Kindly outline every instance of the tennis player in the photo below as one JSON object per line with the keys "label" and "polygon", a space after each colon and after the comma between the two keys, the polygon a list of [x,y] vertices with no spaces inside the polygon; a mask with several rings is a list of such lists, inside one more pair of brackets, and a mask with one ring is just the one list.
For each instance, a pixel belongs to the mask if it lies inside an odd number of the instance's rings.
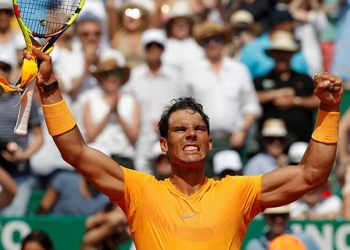
{"label": "tennis player", "polygon": [[[180,98],[174,101],[172,105],[165,109],[159,122],[160,138],[160,148],[168,157],[172,170],[172,177],[159,182],[154,176],[124,168],[102,153],[87,146],[82,137],[74,118],[61,95],[56,79],[51,70],[51,57],[33,48],[33,53],[43,61],[37,78],[37,84],[43,105],[42,106],[48,129],[64,159],[81,173],[95,186],[121,207],[126,214],[133,239],[138,250],[150,249],[202,249],[240,249],[242,241],[246,233],[248,225],[255,216],[266,208],[285,205],[299,198],[304,194],[326,183],[335,159],[338,136],[338,127],[340,115],[339,107],[343,94],[342,78],[327,73],[317,74],[314,78],[315,88],[314,92],[320,101],[316,125],[307,149],[299,165],[283,167],[260,176],[228,176],[219,181],[207,178],[204,174],[204,165],[208,152],[212,147],[209,124],[209,119],[205,114],[200,104],[190,97]],[[28,57],[28,51],[23,54]],[[227,114],[231,115],[228,107]]]}

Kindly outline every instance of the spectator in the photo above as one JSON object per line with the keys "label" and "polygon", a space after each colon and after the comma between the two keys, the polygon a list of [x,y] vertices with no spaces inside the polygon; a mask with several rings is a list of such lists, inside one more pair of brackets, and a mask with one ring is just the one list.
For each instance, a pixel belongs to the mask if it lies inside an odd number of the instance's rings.
{"label": "spectator", "polygon": [[288,160],[290,165],[298,165],[301,161],[302,157],[306,150],[309,143],[297,141],[291,144],[288,150]]}
{"label": "spectator", "polygon": [[205,171],[207,176],[213,176],[212,157],[216,152],[227,149],[233,149],[238,151],[242,157],[244,146],[247,140],[248,132],[261,114],[261,109],[251,77],[246,67],[241,63],[222,55],[225,46],[230,40],[227,29],[222,25],[212,22],[205,22],[199,29],[196,38],[197,42],[204,48],[206,54],[206,58],[198,63],[187,67],[184,73],[184,82],[186,91],[203,105],[211,119],[211,133],[213,140],[213,151],[209,152]]}
{"label": "spectator", "polygon": [[90,90],[82,94],[81,98],[86,100],[83,105],[83,122],[85,130],[86,143],[96,143],[108,149],[112,158],[122,165],[130,169],[134,169],[134,163],[135,151],[134,146],[137,140],[140,129],[140,108],[136,99],[130,95],[121,92],[120,89],[129,79],[130,71],[129,67],[122,67],[115,58],[109,58],[99,62],[92,74],[97,80],[101,87]]}
{"label": "spectator", "polygon": [[55,249],[51,239],[47,233],[45,231],[41,230],[35,230],[31,232],[22,240],[22,245],[21,250],[53,250]]}
{"label": "spectator", "polygon": [[261,35],[261,27],[254,21],[254,17],[250,12],[243,10],[239,10],[235,12],[230,16],[229,27],[232,33],[232,40],[229,45],[228,54],[229,57],[232,57],[238,60],[240,59],[240,54],[242,47],[249,43]]}
{"label": "spectator", "polygon": [[[110,249],[119,249],[119,246],[125,242],[131,240],[131,236],[129,231],[127,219],[124,213],[117,204],[109,203],[102,211],[90,216],[86,220],[85,225],[86,231],[83,237],[81,250]],[[131,247],[128,249],[132,249],[132,245]]]}
{"label": "spectator", "polygon": [[256,90],[258,94],[259,100],[263,108],[263,114],[258,121],[258,128],[260,131],[264,122],[267,118],[278,118],[283,119],[287,127],[287,131],[297,139],[295,140],[309,142],[314,126],[314,114],[319,104],[317,97],[313,93],[314,86],[312,78],[305,74],[298,73],[290,68],[290,61],[293,55],[299,51],[299,47],[295,42],[291,33],[283,31],[277,31],[272,34],[272,47],[264,52],[275,61],[275,67],[269,73],[254,80]]}
{"label": "spectator", "polygon": [[282,167],[288,165],[288,161],[286,151],[292,138],[288,133],[286,126],[283,120],[275,118],[270,118],[265,121],[260,135],[258,135],[258,141],[260,145],[260,152],[255,155],[248,160],[245,166],[244,171],[244,175],[258,175],[267,173],[279,167]]}
{"label": "spectator", "polygon": [[[253,41],[242,48],[240,60],[243,63],[247,66],[253,78],[255,78],[266,74],[273,69],[275,65],[273,60],[265,54],[265,50],[271,48],[271,36],[276,31],[286,31],[292,33],[295,40],[301,41],[302,37],[297,37],[295,24],[293,18],[288,10],[276,10],[272,12],[271,18],[273,22],[269,31],[262,34]],[[304,39],[301,43],[301,50],[294,54],[292,58],[290,67],[295,71],[312,76],[313,75],[321,70],[322,61],[321,54],[319,60],[315,53],[309,53],[319,46],[318,41],[308,40]]]}
{"label": "spectator", "polygon": [[162,153],[155,157],[154,164],[154,173],[155,177],[159,180],[164,180],[170,177],[171,175],[171,166],[166,155]]}
{"label": "spectator", "polygon": [[[290,212],[291,210],[289,206],[279,206],[281,207],[269,208],[265,209],[263,213],[264,220],[267,225],[267,227],[264,233],[258,237],[250,240],[247,244],[245,250],[265,250],[269,249],[270,245],[274,239],[281,235],[286,234],[291,234],[296,237],[305,245],[306,249],[318,250],[320,248],[315,242],[313,238],[305,232],[296,232],[292,231],[289,227]],[[273,244],[277,244],[275,241]]]}
{"label": "spectator", "polygon": [[170,8],[169,18],[165,24],[165,27],[167,34],[168,39],[165,45],[165,50],[162,56],[164,62],[173,66],[179,70],[183,70],[184,65],[189,64],[196,63],[204,57],[204,52],[193,37],[194,33],[194,21],[193,12],[190,4],[186,1],[178,1]]}
{"label": "spectator", "polygon": [[181,76],[177,70],[162,61],[162,56],[166,43],[166,35],[164,31],[160,29],[147,29],[142,36],[142,42],[146,55],[146,62],[131,70],[130,80],[123,87],[124,92],[131,94],[140,102],[141,110],[141,128],[138,140],[136,144],[136,151],[135,168],[140,171],[154,174],[152,165],[154,155],[152,151],[155,143],[159,148],[159,132],[157,127],[158,119],[163,107],[168,105],[170,100],[178,97],[184,95],[184,91],[180,84],[181,80]]}
{"label": "spectator", "polygon": [[4,208],[11,204],[11,203],[17,192],[17,186],[15,182],[11,176],[0,166],[0,208]]}
{"label": "spectator", "polygon": [[[39,115],[37,103],[34,101],[31,108],[28,127],[29,134],[24,136],[15,134],[13,129],[15,128],[20,105],[17,105],[21,96],[10,92],[5,92],[3,88],[0,88],[0,105],[1,109],[0,130],[0,141],[11,146],[6,149],[1,149],[0,160],[0,166],[9,173],[16,183],[18,188],[18,192],[10,205],[0,211],[1,216],[22,216],[26,214],[27,210],[27,204],[30,198],[31,192],[35,185],[35,178],[31,172],[29,158],[43,145],[43,137],[41,125],[42,117]],[[0,75],[9,81],[13,68],[11,67],[13,59],[11,51],[7,51],[0,50]]]}
{"label": "spectator", "polygon": [[110,43],[114,49],[122,52],[126,59],[126,63],[131,69],[145,62],[145,54],[141,40],[141,37],[144,30],[151,28],[159,27],[160,19],[160,1],[154,1],[154,12],[152,16],[150,11],[138,3],[130,2],[124,2],[121,6],[117,7],[115,5],[114,0],[108,0],[106,4],[108,16],[108,26]]}
{"label": "spectator", "polygon": [[243,164],[240,156],[236,151],[232,150],[224,150],[216,153],[213,158],[213,170],[215,179],[219,180],[226,177],[227,175],[234,176],[238,175],[242,175],[242,172]]}

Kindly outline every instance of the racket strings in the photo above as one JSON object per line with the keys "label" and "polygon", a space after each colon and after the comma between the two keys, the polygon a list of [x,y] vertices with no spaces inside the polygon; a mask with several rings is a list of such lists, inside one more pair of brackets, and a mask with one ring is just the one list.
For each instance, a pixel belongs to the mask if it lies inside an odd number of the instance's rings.
{"label": "racket strings", "polygon": [[78,9],[79,1],[73,0],[18,0],[17,3],[21,18],[30,31],[31,30],[34,36],[39,37],[45,37],[52,34],[53,35],[61,30],[75,13]]}

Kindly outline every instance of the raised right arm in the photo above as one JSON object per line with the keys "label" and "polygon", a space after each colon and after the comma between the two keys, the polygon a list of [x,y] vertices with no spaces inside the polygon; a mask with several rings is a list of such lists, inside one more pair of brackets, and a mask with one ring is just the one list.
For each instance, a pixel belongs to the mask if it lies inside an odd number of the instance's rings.
{"label": "raised right arm", "polygon": [[[85,142],[80,132],[68,107],[65,103],[59,89],[55,88],[46,92],[40,91],[41,84],[48,85],[57,80],[52,73],[51,57],[45,54],[33,47],[33,54],[38,58],[42,60],[37,78],[37,85],[40,93],[46,124],[51,135],[64,160],[71,165],[78,171],[93,185],[102,192],[113,200],[119,200],[122,198],[124,189],[124,176],[121,167],[113,160],[101,152],[89,147]],[[24,52],[24,55],[29,58],[30,56],[28,52]]]}

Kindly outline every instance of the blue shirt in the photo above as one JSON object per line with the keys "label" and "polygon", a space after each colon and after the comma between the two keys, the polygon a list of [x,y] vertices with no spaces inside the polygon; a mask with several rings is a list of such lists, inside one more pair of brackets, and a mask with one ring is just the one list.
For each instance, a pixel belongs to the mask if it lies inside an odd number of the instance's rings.
{"label": "blue shirt", "polygon": [[[240,58],[240,61],[245,64],[248,68],[253,78],[260,76],[266,75],[274,68],[275,64],[274,60],[265,53],[265,49],[271,48],[272,46],[271,42],[270,37],[268,33],[264,33],[259,37],[242,47]],[[304,56],[301,50],[293,55],[291,62],[291,68],[296,71],[300,73],[308,74],[308,67]]]}

